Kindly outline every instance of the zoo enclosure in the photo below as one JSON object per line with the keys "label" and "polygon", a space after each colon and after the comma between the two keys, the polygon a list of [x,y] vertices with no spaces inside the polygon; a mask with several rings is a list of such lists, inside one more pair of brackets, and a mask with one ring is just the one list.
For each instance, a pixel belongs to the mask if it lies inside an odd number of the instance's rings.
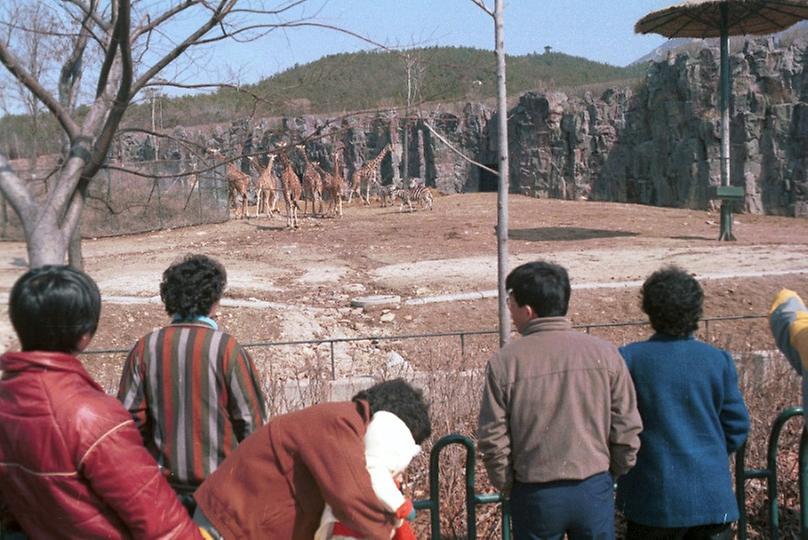
{"label": "zoo enclosure", "polygon": [[[477,530],[477,507],[495,504],[500,505],[501,533],[504,540],[510,538],[508,525],[510,517],[507,501],[498,493],[475,493],[476,459],[474,443],[465,436],[454,433],[440,439],[434,444],[429,457],[428,477],[429,489],[427,498],[416,500],[416,508],[430,511],[429,526],[434,539],[441,539],[441,516],[440,465],[440,453],[447,448],[458,445],[465,449],[464,485],[463,489],[467,538],[475,538]],[[490,338],[494,343],[498,334],[497,330],[481,330],[397,335],[369,336],[288,341],[263,341],[244,343],[245,347],[255,352],[281,346],[327,346],[329,363],[328,375],[335,379],[335,345],[348,342],[364,342],[407,341],[449,338],[463,359],[469,355],[469,342],[480,336]],[[742,487],[748,479],[765,479],[776,484],[768,490],[768,529],[775,532],[780,523],[777,502],[777,470],[772,464],[777,457],[777,442],[784,422],[777,420],[769,438],[769,452],[767,456],[768,469],[757,469],[745,470],[746,444],[736,457],[736,470],[744,472],[736,476],[737,494],[740,505],[745,503],[745,493]],[[732,324],[729,335],[744,334],[735,326],[739,323],[754,322],[758,327],[767,315],[750,315],[706,317],[702,319],[699,333],[702,340],[711,341],[722,336],[721,324]],[[609,336],[616,342],[623,342],[639,338],[640,331],[648,327],[648,321],[625,321],[623,322],[579,324],[574,327],[588,333],[613,332],[625,332]],[[802,455],[808,455],[808,440],[804,433],[800,450],[801,464],[800,473],[808,462]],[[127,349],[90,350],[83,353],[95,355],[128,353]],[[746,516],[742,512],[739,527],[740,538],[745,538],[746,528]],[[805,490],[802,484],[808,481],[808,474],[800,475],[800,487]],[[808,509],[802,503],[799,509],[803,517]],[[732,348],[736,356],[743,351]],[[777,538],[776,533],[771,533],[773,538]]]}
{"label": "zoo enclosure", "polygon": [[[198,165],[190,161],[167,160],[109,164],[134,171],[130,172],[113,169],[102,169],[90,183],[81,223],[82,237],[111,236],[140,233],[171,228],[223,222],[229,218],[227,184],[223,176],[224,165],[199,174],[197,183],[188,172],[197,169]],[[39,166],[35,168],[21,168],[20,176],[27,179],[36,198],[43,198],[53,186],[54,177],[58,172],[58,166],[49,167]],[[23,234],[19,220],[4,197],[0,193],[0,240],[23,240]]]}

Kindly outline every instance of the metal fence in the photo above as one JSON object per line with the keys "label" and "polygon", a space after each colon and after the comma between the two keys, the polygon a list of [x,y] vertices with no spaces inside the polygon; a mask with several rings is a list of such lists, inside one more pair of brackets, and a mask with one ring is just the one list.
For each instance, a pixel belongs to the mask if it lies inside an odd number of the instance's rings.
{"label": "metal fence", "polygon": [[[470,337],[479,336],[498,336],[498,330],[457,331],[445,332],[363,336],[353,337],[341,337],[301,340],[279,341],[258,341],[241,343],[246,349],[256,349],[288,346],[327,345],[329,350],[330,372],[332,379],[336,377],[335,345],[342,343],[347,343],[421,340],[437,338],[457,338],[456,345],[462,358],[467,357],[467,344]],[[700,337],[706,341],[711,341],[713,329],[717,323],[748,321],[766,319],[766,315],[756,314],[752,315],[706,317],[701,320],[701,330]],[[621,321],[623,322],[579,324],[572,326],[589,334],[598,331],[649,327],[648,321]],[[83,355],[106,354],[127,354],[128,349],[114,348],[116,349],[98,349],[83,351]]]}
{"label": "metal fence", "polygon": [[[115,164],[132,172],[104,169],[95,176],[89,186],[88,195],[82,217],[81,229],[83,237],[97,237],[139,233],[170,228],[222,222],[229,218],[227,188],[222,166],[195,176],[187,174],[196,167],[189,161],[171,160]],[[0,194],[0,239],[22,241],[23,237],[20,221],[6,200]],[[54,169],[43,169],[20,172],[29,182],[31,192],[37,198],[43,198],[54,185]]]}

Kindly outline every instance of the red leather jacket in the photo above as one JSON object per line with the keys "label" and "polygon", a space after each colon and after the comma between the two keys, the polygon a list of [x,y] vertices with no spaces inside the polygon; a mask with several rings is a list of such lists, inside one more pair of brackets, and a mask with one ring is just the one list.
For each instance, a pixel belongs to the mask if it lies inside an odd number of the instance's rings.
{"label": "red leather jacket", "polygon": [[145,539],[202,538],[146,449],[130,415],[117,400],[103,392],[74,356],[51,352],[23,352],[0,355],[0,511],[9,512],[32,539],[79,538],[141,538]]}

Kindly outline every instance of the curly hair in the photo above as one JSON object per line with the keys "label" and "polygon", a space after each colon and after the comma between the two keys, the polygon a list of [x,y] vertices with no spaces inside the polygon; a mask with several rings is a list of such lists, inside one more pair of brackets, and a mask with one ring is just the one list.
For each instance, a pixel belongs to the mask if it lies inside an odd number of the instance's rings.
{"label": "curly hair", "polygon": [[97,285],[88,275],[69,266],[55,265],[46,265],[29,270],[16,281],[9,296],[9,316],[24,351],[37,350],[76,353],[82,336],[93,336],[98,326],[101,309],[101,297]]}
{"label": "curly hair", "polygon": [[704,296],[702,288],[698,281],[684,270],[675,266],[668,266],[654,272],[645,281],[642,288],[642,309],[648,316],[653,329],[658,333],[664,334],[675,337],[687,337],[698,328],[698,324],[703,312],[703,302]]}
{"label": "curly hair", "polygon": [[171,265],[164,271],[160,287],[160,295],[168,315],[185,319],[209,315],[212,307],[221,299],[226,285],[227,278],[225,269],[218,261],[205,255],[189,254]]}
{"label": "curly hair", "polygon": [[401,378],[381,382],[356,394],[351,400],[366,400],[370,406],[371,415],[379,411],[386,411],[396,415],[407,425],[416,443],[419,444],[428,438],[431,434],[431,421],[429,415],[429,409],[421,390],[415,388]]}

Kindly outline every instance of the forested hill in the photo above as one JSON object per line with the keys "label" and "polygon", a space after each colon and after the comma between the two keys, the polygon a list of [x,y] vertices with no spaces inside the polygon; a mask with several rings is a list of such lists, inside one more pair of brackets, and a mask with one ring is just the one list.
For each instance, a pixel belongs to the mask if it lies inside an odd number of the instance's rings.
{"label": "forested hill", "polygon": [[[238,90],[224,89],[208,94],[159,99],[154,104],[147,102],[131,106],[125,115],[124,126],[151,128],[154,120],[156,129],[169,130],[176,126],[192,126],[232,121],[249,117],[284,116],[325,113],[331,114],[406,105],[407,99],[407,67],[409,63],[412,103],[479,101],[495,96],[495,56],[493,51],[461,47],[430,47],[397,52],[361,52],[330,55],[308,64],[296,66],[253,85],[247,85]],[[607,86],[630,86],[645,74],[646,66],[616,67],[556,52],[549,52],[507,57],[508,95],[517,96],[529,90],[548,91],[559,89],[569,93],[591,88],[596,95]],[[40,117],[36,124],[27,115],[11,115],[0,118],[0,151],[13,158],[26,157],[37,147],[40,153],[58,152],[59,139],[41,136],[56,129],[52,116]]]}
{"label": "forested hill", "polygon": [[[434,47],[410,50],[403,53],[387,52],[366,52],[331,55],[309,64],[295,67],[263,81],[256,88],[269,93],[282,92],[291,97],[309,100],[313,109],[319,111],[344,110],[371,108],[383,104],[406,104],[407,86],[407,61],[411,66],[411,82],[420,84],[420,96],[423,101],[455,101],[475,97],[494,96],[496,91],[495,60],[494,52],[464,47]],[[559,53],[549,53],[507,57],[507,79],[509,94],[519,94],[531,89],[575,86],[640,76],[646,67],[621,68]]]}
{"label": "forested hill", "polygon": [[[495,96],[495,56],[492,51],[461,47],[431,47],[398,52],[364,52],[329,55],[309,64],[299,65],[252,85],[244,86],[242,93],[226,88],[212,94],[166,100],[164,105],[165,125],[177,121],[186,125],[217,121],[251,113],[254,101],[249,94],[256,94],[262,98],[256,109],[258,115],[276,115],[334,113],[403,105],[407,102],[407,65],[409,60],[413,101],[430,102],[477,100]],[[509,95],[518,95],[530,89],[549,90],[602,83],[613,81],[617,84],[630,84],[645,74],[646,66],[617,67],[555,52],[547,52],[507,57],[507,81]],[[130,115],[131,121],[147,117],[144,113]]]}

